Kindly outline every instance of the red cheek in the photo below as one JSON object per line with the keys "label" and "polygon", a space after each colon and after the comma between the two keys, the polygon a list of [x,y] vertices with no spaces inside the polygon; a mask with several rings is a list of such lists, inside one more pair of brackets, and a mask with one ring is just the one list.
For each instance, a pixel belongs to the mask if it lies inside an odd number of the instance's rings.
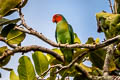
{"label": "red cheek", "polygon": [[55,17],[54,19],[53,17],[52,22],[56,22]]}

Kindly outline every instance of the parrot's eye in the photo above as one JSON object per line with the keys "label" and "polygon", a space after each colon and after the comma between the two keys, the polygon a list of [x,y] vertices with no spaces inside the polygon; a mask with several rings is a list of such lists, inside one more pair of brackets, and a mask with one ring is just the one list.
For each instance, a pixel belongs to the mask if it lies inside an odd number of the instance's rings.
{"label": "parrot's eye", "polygon": [[61,16],[57,15],[56,14],[56,18],[59,18]]}

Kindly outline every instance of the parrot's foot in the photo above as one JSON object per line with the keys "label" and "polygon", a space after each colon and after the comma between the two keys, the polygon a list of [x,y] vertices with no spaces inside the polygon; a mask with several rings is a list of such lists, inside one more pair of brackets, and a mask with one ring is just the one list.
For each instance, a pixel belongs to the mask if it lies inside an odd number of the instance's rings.
{"label": "parrot's foot", "polygon": [[59,47],[61,43],[59,41],[58,43]]}
{"label": "parrot's foot", "polygon": [[66,49],[69,44],[67,42],[65,45]]}

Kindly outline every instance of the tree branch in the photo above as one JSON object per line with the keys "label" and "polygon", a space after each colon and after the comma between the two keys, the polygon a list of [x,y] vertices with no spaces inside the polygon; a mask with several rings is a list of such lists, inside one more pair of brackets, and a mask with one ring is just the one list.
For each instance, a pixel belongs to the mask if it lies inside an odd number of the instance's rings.
{"label": "tree branch", "polygon": [[72,45],[66,44],[58,44],[50,40],[43,35],[41,34],[43,33],[38,33],[38,32],[32,29],[33,30],[28,31],[24,29],[17,26],[14,28],[16,29],[26,33],[30,34],[39,38],[46,42],[52,46],[57,47],[70,48],[70,49],[73,48],[82,48],[95,49],[101,48],[109,45],[115,42],[120,40],[120,35],[117,36],[113,38],[107,40],[102,43],[92,45],[90,44],[76,44],[78,43],[74,44],[70,44]]}
{"label": "tree branch", "polygon": [[120,76],[92,76],[92,80],[120,80]]}
{"label": "tree branch", "polygon": [[79,61],[77,60],[82,61],[80,59],[87,54],[90,50],[89,50],[87,51],[86,51],[81,54],[74,59],[73,59],[71,63],[70,63],[66,66],[61,67],[58,71],[55,72],[55,74],[59,73],[61,71],[69,68],[73,66],[75,62]]}
{"label": "tree branch", "polygon": [[85,70],[80,67],[79,64],[75,63],[75,68],[76,66],[77,71],[79,71],[86,77],[90,80],[120,80],[120,76],[108,76],[110,75],[106,76],[95,76],[90,74]]}
{"label": "tree branch", "polygon": [[50,66],[50,68],[49,68],[44,72],[39,76],[43,76],[51,70],[51,69],[56,67],[60,68],[64,67],[60,64],[55,65]]}
{"label": "tree branch", "polygon": [[113,56],[114,50],[114,45],[112,44],[110,45],[109,45],[107,49],[107,53],[105,59],[103,68],[104,74],[102,75],[107,76],[109,75],[109,65],[111,61],[112,59],[113,61],[113,58],[114,54]]}
{"label": "tree branch", "polygon": [[75,67],[77,71],[81,72],[82,74],[83,75],[89,79],[90,80],[92,80],[92,78],[90,74],[80,66],[79,65],[78,63],[75,63]]}
{"label": "tree branch", "polygon": [[5,59],[6,57],[14,54],[14,53],[23,52],[36,51],[41,51],[49,54],[53,56],[57,59],[63,62],[64,60],[60,55],[53,51],[47,48],[45,48],[40,46],[34,45],[30,45],[32,46],[22,46],[24,47],[19,46],[12,50],[7,50],[2,54],[4,55],[0,56],[0,63],[3,59],[4,61],[4,57]]}
{"label": "tree branch", "polygon": [[113,9],[111,0],[108,0],[109,2],[112,13],[113,13]]}

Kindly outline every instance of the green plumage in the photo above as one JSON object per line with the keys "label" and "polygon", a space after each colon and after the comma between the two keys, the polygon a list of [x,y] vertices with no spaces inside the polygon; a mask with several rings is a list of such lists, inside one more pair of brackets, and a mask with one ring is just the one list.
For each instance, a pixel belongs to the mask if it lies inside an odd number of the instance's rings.
{"label": "green plumage", "polygon": [[[73,30],[70,24],[67,23],[66,19],[62,16],[63,17],[62,20],[57,23],[55,37],[56,37],[56,41],[59,43],[66,44],[73,44],[74,40],[74,37]],[[60,48],[60,49],[62,52],[64,56],[65,61],[70,62],[72,61],[73,51],[73,49]]]}

